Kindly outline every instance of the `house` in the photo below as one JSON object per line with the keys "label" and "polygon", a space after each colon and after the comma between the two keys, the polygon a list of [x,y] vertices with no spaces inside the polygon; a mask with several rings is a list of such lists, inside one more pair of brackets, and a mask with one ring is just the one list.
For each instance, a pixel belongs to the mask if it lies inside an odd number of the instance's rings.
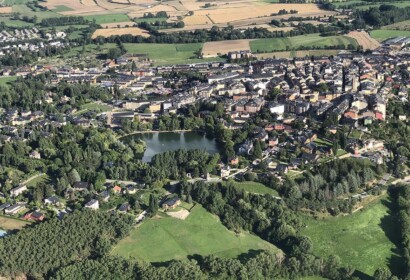
{"label": "house", "polygon": [[230,174],[230,168],[229,166],[225,166],[221,168],[221,178],[224,178],[229,176]]}
{"label": "house", "polygon": [[174,198],[167,199],[162,205],[163,210],[174,209],[181,204],[181,200],[177,197],[172,197]]}
{"label": "house", "polygon": [[94,210],[99,209],[99,204],[98,200],[94,199],[91,200],[85,204],[85,208],[93,209]]}
{"label": "house", "polygon": [[35,159],[41,159],[41,156],[39,152],[35,151],[34,151],[30,153],[29,156],[30,158]]}
{"label": "house", "polygon": [[110,196],[110,195],[109,191],[105,190],[98,195],[101,197],[102,201],[107,202],[109,200]]}
{"label": "house", "polygon": [[138,191],[137,190],[133,185],[128,185],[126,188],[128,193],[130,194],[134,194]]}
{"label": "house", "polygon": [[38,211],[33,211],[35,212],[27,213],[23,218],[23,219],[28,220],[39,221],[43,221],[45,217],[46,216],[42,213]]}
{"label": "house", "polygon": [[59,198],[55,196],[51,196],[51,197],[44,199],[44,203],[46,204],[58,206],[60,204],[60,200]]}
{"label": "house", "polygon": [[5,209],[11,206],[11,204],[9,203],[5,203],[1,205],[0,206],[0,212],[4,211]]}
{"label": "house", "polygon": [[74,182],[73,189],[78,191],[82,191],[90,189],[91,185],[90,183],[86,182],[76,182],[75,184]]}
{"label": "house", "polygon": [[25,208],[25,204],[15,204],[11,206],[10,206],[5,209],[5,214],[10,215],[14,215],[24,210]]}
{"label": "house", "polygon": [[231,156],[228,160],[229,164],[232,165],[238,165],[239,163],[239,158],[236,156],[232,157]]}
{"label": "house", "polygon": [[27,186],[25,185],[19,185],[19,186],[15,188],[10,191],[10,196],[12,197],[16,197],[26,191],[27,191]]}
{"label": "house", "polygon": [[122,189],[120,186],[117,185],[112,188],[112,189],[115,194],[117,194],[121,193]]}
{"label": "house", "polygon": [[276,171],[276,172],[286,174],[288,173],[288,166],[284,164],[279,164],[278,166],[277,164]]}
{"label": "house", "polygon": [[121,205],[118,210],[118,211],[123,213],[127,212],[130,208],[130,204],[127,202],[126,202],[122,204]]}
{"label": "house", "polygon": [[268,146],[270,147],[274,147],[278,145],[278,138],[276,137],[272,137],[274,138],[270,138],[268,141]]}

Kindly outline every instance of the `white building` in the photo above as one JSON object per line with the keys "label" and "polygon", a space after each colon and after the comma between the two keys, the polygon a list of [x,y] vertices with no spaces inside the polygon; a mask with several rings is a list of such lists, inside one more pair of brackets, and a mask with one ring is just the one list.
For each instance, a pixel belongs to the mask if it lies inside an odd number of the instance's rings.
{"label": "white building", "polygon": [[85,208],[93,209],[94,210],[99,209],[99,204],[98,200],[94,199],[92,199],[92,200],[85,204]]}
{"label": "white building", "polygon": [[19,185],[19,186],[15,188],[10,191],[10,196],[12,197],[16,197],[26,191],[27,191],[27,186],[25,185]]}

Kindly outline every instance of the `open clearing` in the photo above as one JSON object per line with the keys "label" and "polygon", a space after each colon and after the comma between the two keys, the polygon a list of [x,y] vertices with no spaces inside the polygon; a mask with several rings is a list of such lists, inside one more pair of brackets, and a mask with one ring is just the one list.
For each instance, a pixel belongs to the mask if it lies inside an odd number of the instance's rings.
{"label": "open clearing", "polygon": [[93,39],[94,39],[100,36],[103,37],[108,37],[116,35],[124,35],[129,34],[135,36],[139,36],[148,37],[150,36],[148,32],[147,31],[137,27],[131,27],[127,28],[110,28],[98,29],[93,33],[92,38]]}
{"label": "open clearing", "polygon": [[375,30],[371,31],[370,35],[378,41],[381,42],[387,40],[387,39],[397,37],[397,36],[410,37],[410,29],[409,31],[399,30],[392,30],[378,29],[380,30]]}
{"label": "open clearing", "polygon": [[410,29],[410,20],[405,20],[407,21],[403,21],[388,25],[382,27],[382,29],[391,30],[402,30],[409,31]]}
{"label": "open clearing", "polygon": [[246,39],[242,40],[232,40],[222,41],[208,42],[204,43],[204,45],[202,49],[202,55],[204,58],[211,57],[215,57],[221,54],[223,55],[228,53],[229,52],[237,51],[250,50],[250,46],[249,44],[250,40]]}
{"label": "open clearing", "polygon": [[217,217],[209,213],[201,205],[196,205],[186,220],[180,220],[164,215],[144,221],[141,225],[132,231],[129,236],[119,242],[119,244],[113,250],[112,254],[127,257],[134,257],[140,260],[151,262],[167,261],[173,259],[184,259],[189,255],[197,254],[204,255],[208,255],[212,254],[223,257],[235,257],[250,250],[270,250],[274,251],[279,250],[274,246],[256,236],[246,233],[236,234],[223,226]]}
{"label": "open clearing", "polygon": [[262,52],[269,52],[291,50],[296,50],[302,47],[307,48],[311,47],[314,48],[321,48],[325,49],[331,47],[346,47],[351,44],[353,47],[357,47],[357,42],[355,39],[344,36],[333,36],[323,37],[318,34],[311,34],[307,35],[283,38],[261,39],[254,40],[250,42],[251,51],[255,53]]}
{"label": "open clearing", "polygon": [[395,222],[393,217],[389,216],[389,211],[386,205],[387,200],[383,199],[378,199],[370,204],[363,210],[357,212],[351,215],[340,217],[330,218],[323,220],[316,220],[306,217],[307,228],[303,229],[301,233],[310,237],[313,242],[314,253],[320,256],[325,257],[334,254],[340,257],[344,265],[351,265],[362,272],[372,275],[377,268],[388,266],[390,257],[394,254],[395,246],[390,239],[396,238],[398,233],[394,225]]}
{"label": "open clearing", "polygon": [[279,196],[278,192],[276,190],[269,188],[262,184],[261,183],[248,181],[249,182],[236,182],[234,183],[235,187],[242,189],[247,192],[252,193],[265,195],[263,194],[269,194],[273,196]]}
{"label": "open clearing", "polygon": [[363,50],[373,50],[378,48],[379,46],[380,48],[380,43],[376,40],[371,37],[370,36],[367,32],[363,31],[359,32],[360,31],[350,31],[347,36],[356,40],[358,44],[362,46],[363,48]]}
{"label": "open clearing", "polygon": [[0,7],[0,14],[8,14],[12,13],[12,7]]}
{"label": "open clearing", "polygon": [[118,28],[129,27],[133,27],[135,23],[135,22],[130,21],[126,21],[124,22],[115,22],[111,23],[99,24],[104,28]]}
{"label": "open clearing", "polygon": [[0,229],[7,230],[17,230],[21,229],[25,226],[31,223],[9,217],[1,216],[0,217]]}

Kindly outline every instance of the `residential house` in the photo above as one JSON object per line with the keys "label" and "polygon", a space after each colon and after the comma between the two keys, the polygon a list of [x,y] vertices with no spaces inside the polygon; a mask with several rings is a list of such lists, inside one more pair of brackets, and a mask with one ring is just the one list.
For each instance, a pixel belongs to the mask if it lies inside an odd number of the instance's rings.
{"label": "residential house", "polygon": [[10,206],[5,209],[5,214],[10,215],[14,215],[22,211],[26,208],[26,205],[24,204],[15,204],[11,206]]}
{"label": "residential house", "polygon": [[167,199],[163,204],[162,202],[162,207],[164,210],[173,209],[174,209],[181,204],[181,200],[177,197],[172,197],[174,198]]}
{"label": "residential house", "polygon": [[94,199],[91,200],[85,204],[85,208],[93,209],[94,210],[99,209],[99,204],[98,200]]}
{"label": "residential house", "polygon": [[43,221],[45,219],[45,215],[42,213],[38,211],[33,211],[35,212],[28,213],[25,215],[24,215],[23,219],[28,220],[39,221]]}
{"label": "residential house", "polygon": [[60,204],[60,200],[59,198],[55,196],[51,196],[51,197],[44,199],[44,203],[47,204],[57,206],[61,205]]}
{"label": "residential house", "polygon": [[12,197],[16,197],[26,191],[27,191],[27,186],[25,185],[19,185],[18,187],[14,188],[10,191],[10,196]]}

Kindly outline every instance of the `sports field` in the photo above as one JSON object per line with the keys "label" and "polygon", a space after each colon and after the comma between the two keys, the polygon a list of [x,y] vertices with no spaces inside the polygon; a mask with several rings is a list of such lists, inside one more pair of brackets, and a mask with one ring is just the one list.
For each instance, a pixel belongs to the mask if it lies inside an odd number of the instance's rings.
{"label": "sports field", "polygon": [[257,182],[253,182],[249,181],[250,182],[236,182],[234,183],[235,187],[242,189],[247,192],[252,193],[265,195],[263,194],[269,194],[275,196],[279,196],[278,192],[277,191],[267,187],[266,186],[262,184]]}
{"label": "sports field", "polygon": [[212,254],[223,257],[235,257],[250,250],[279,250],[274,246],[256,236],[246,233],[236,234],[226,228],[220,223],[218,218],[208,212],[200,205],[196,205],[186,220],[181,220],[163,215],[145,221],[138,227],[132,231],[129,236],[119,242],[119,244],[113,250],[112,254],[119,255],[126,257],[134,257],[140,260],[151,262],[167,261],[173,259],[185,259],[187,256],[195,254],[208,255]]}
{"label": "sports field", "polygon": [[269,52],[289,50],[295,50],[301,47],[307,47],[326,48],[336,46],[342,46],[346,47],[350,44],[357,48],[357,41],[352,38],[345,36],[333,36],[323,37],[318,34],[308,34],[310,35],[305,35],[286,38],[260,39],[249,42],[252,52]]}
{"label": "sports field", "polygon": [[301,233],[310,237],[313,241],[314,253],[320,256],[325,257],[334,254],[340,257],[344,265],[350,265],[354,267],[358,270],[369,275],[373,275],[374,271],[380,267],[387,267],[389,264],[389,259],[394,255],[395,247],[391,239],[397,238],[394,224],[394,220],[389,214],[389,210],[385,205],[387,199],[381,199],[373,202],[362,210],[350,215],[342,217],[329,218],[324,220],[315,220],[312,218],[305,218],[307,226]]}

